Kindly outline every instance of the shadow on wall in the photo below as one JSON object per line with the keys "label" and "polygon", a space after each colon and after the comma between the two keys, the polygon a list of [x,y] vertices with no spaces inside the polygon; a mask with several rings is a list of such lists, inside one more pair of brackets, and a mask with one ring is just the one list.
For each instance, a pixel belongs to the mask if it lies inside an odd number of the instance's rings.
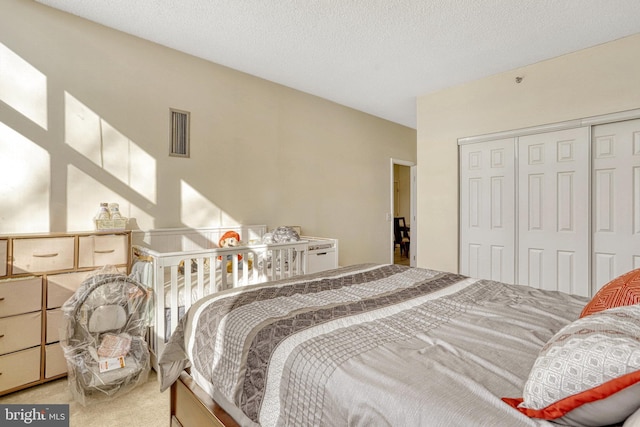
{"label": "shadow on wall", "polygon": [[[0,198],[4,201],[0,214],[1,232],[22,232],[67,231],[85,223],[87,228],[93,228],[92,218],[101,202],[119,202],[123,215],[131,218],[128,228],[136,229],[139,223],[153,224],[158,210],[158,171],[157,160],[141,147],[67,90],[57,91],[48,84],[47,76],[0,42],[0,100],[8,106],[6,117],[0,123],[0,178],[11,185],[0,186]],[[236,223],[233,218],[205,197],[187,181],[181,179],[172,186],[180,193],[174,198],[180,210],[181,226],[187,227],[202,223],[204,217],[207,223],[229,224]]]}

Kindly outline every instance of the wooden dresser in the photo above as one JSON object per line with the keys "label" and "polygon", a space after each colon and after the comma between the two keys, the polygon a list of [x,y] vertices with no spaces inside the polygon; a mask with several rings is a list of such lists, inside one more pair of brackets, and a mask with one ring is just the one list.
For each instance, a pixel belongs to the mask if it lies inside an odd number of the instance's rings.
{"label": "wooden dresser", "polygon": [[0,396],[5,394],[65,376],[67,372],[66,361],[59,343],[59,330],[63,320],[61,306],[75,291],[90,272],[105,265],[113,265],[126,274],[130,267],[131,232],[127,231],[116,232],[91,232],[0,235]]}

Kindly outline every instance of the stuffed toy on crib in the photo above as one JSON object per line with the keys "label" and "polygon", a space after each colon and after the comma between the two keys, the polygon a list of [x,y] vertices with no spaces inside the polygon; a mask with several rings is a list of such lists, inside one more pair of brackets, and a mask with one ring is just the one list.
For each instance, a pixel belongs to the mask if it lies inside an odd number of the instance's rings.
{"label": "stuffed toy on crib", "polygon": [[[264,234],[262,238],[262,244],[283,243],[300,241],[300,237],[297,231],[293,227],[289,226],[280,226],[271,232]],[[270,253],[265,260],[260,260],[260,268],[262,268],[262,262],[266,262],[268,267],[271,268],[272,262],[272,257]],[[276,261],[276,268],[279,269],[279,258]],[[293,254],[293,260],[295,260],[297,254],[295,251]]]}
{"label": "stuffed toy on crib", "polygon": [[[239,233],[232,231],[227,231],[220,238],[218,243],[220,248],[225,248],[241,246],[241,241]],[[239,268],[243,259],[242,255],[238,254],[238,255],[226,255],[227,263],[226,268],[228,273],[232,273],[232,257],[237,256]],[[253,261],[250,259],[248,259],[248,268],[251,269],[253,265]],[[217,259],[222,260],[222,256]]]}

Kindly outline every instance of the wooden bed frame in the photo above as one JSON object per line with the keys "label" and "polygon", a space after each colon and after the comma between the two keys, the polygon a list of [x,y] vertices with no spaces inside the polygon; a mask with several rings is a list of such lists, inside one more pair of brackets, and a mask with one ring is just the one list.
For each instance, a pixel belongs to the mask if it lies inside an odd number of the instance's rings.
{"label": "wooden bed frame", "polygon": [[171,387],[170,406],[171,427],[201,427],[205,426],[220,427],[239,427],[238,423],[226,412],[201,388],[196,383],[190,375],[184,370],[178,379]]}

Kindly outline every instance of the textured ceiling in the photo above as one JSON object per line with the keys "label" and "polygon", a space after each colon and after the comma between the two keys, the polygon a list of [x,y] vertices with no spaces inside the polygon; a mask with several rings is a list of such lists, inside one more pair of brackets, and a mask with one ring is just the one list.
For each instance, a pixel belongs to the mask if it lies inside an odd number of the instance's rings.
{"label": "textured ceiling", "polygon": [[415,97],[462,83],[523,66],[640,32],[640,0],[271,0],[35,0],[41,3],[154,42],[411,127],[416,127]]}

